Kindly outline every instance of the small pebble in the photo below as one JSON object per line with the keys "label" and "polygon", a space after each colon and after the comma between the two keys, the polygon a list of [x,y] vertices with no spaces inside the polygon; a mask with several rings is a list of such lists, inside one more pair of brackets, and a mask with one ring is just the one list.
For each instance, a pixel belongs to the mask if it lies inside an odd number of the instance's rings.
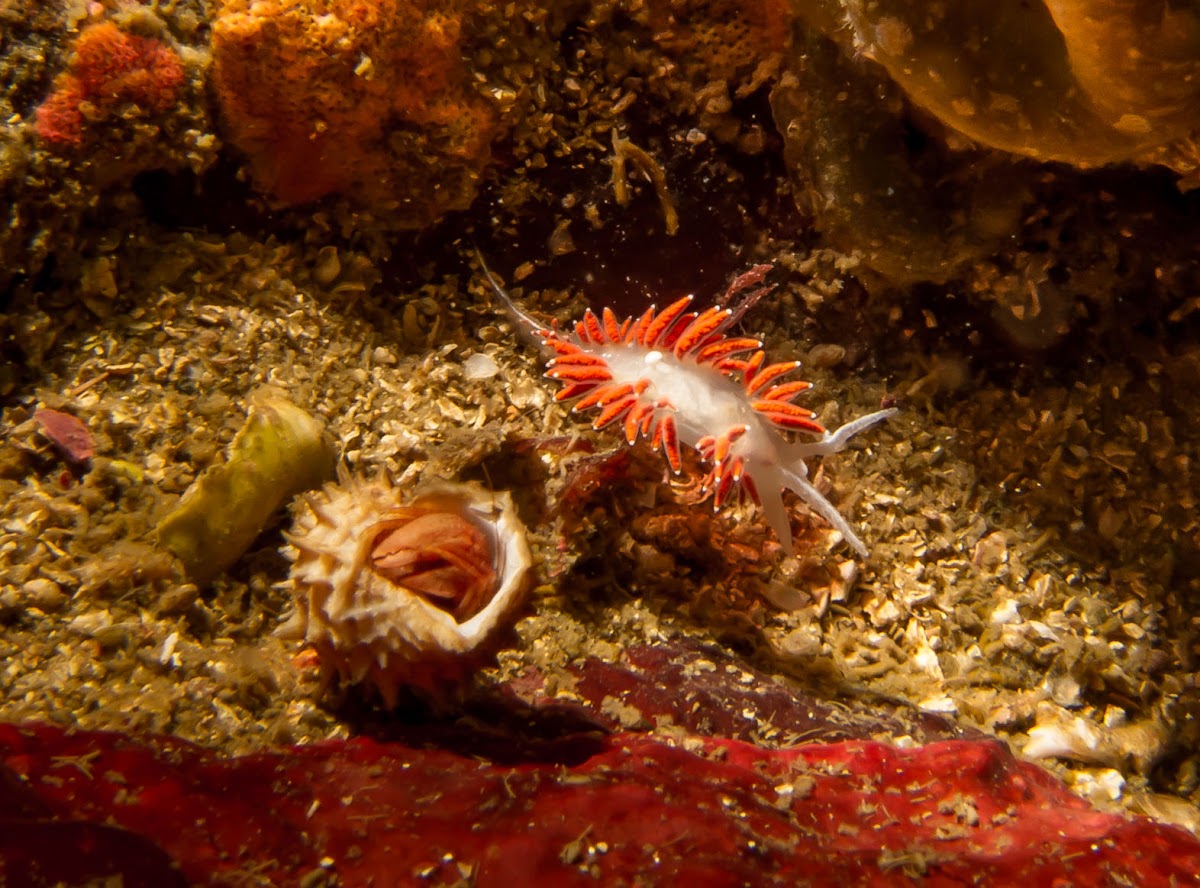
{"label": "small pebble", "polygon": [[828,369],[838,366],[846,359],[847,351],[844,347],[834,344],[818,344],[809,351],[807,363],[810,367]]}
{"label": "small pebble", "polygon": [[169,616],[183,614],[194,604],[199,595],[198,588],[193,584],[189,583],[169,589],[160,596],[157,603],[156,614],[160,616]]}
{"label": "small pebble", "polygon": [[465,360],[463,366],[464,376],[470,380],[478,380],[494,378],[499,372],[499,367],[492,357],[484,353],[475,353]]}
{"label": "small pebble", "polygon": [[336,246],[325,246],[318,253],[317,260],[313,270],[313,277],[321,286],[326,286],[334,282],[341,273],[341,264]]}
{"label": "small pebble", "polygon": [[59,611],[68,602],[68,596],[56,582],[47,578],[39,577],[22,584],[21,591],[27,605],[48,613]]}
{"label": "small pebble", "polygon": [[94,443],[90,432],[85,424],[74,415],[51,409],[38,409],[33,416],[39,425],[43,434],[62,454],[69,462],[84,463],[91,459],[94,454]]}

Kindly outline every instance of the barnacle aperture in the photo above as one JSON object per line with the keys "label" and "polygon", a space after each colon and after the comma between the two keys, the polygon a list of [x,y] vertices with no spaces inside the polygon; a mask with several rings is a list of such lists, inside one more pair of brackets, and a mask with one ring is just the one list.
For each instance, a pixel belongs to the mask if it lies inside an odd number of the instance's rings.
{"label": "barnacle aperture", "polygon": [[325,682],[374,687],[389,708],[395,705],[405,687],[434,702],[459,687],[502,646],[527,591],[531,558],[523,527],[507,493],[487,491],[476,485],[438,484],[406,502],[405,492],[386,480],[346,479],[308,497],[289,537],[292,559],[291,582],[297,610],[279,634],[306,640],[317,652]]}
{"label": "barnacle aperture", "polygon": [[371,553],[373,568],[380,576],[423,595],[434,604],[448,611],[460,622],[475,615],[483,606],[496,581],[495,554],[488,538],[477,524],[458,512],[446,512],[428,508],[403,509],[396,518],[385,522],[387,526],[377,538]]}

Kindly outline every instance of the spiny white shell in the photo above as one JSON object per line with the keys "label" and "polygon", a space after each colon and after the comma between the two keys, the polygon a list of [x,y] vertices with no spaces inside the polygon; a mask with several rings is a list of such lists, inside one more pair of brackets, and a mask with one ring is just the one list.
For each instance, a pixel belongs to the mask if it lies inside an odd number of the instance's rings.
{"label": "spiny white shell", "polygon": [[[297,611],[279,630],[280,636],[302,638],[316,649],[327,679],[336,673],[343,684],[373,684],[389,707],[395,704],[402,686],[416,688],[434,696],[457,684],[493,654],[501,632],[510,626],[529,586],[531,558],[524,531],[508,493],[486,491],[477,485],[445,484],[428,487],[409,501],[389,481],[345,479],[309,496],[288,537],[294,562],[289,576]],[[425,506],[458,511],[484,531],[495,552],[496,589],[489,602],[477,613],[462,623],[424,597],[377,574],[370,566],[370,552],[380,525],[400,507]]]}

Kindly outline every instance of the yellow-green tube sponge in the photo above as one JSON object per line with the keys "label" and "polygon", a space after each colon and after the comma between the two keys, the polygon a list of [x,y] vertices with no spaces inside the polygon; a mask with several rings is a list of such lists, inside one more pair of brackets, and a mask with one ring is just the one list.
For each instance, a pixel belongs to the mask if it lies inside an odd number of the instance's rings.
{"label": "yellow-green tube sponge", "polygon": [[198,584],[205,585],[244,554],[280,507],[296,494],[322,485],[333,476],[335,457],[322,422],[286,399],[280,391],[266,387],[251,394],[248,419],[230,446],[227,462],[208,469],[189,487],[174,510],[158,526],[158,542],[181,560],[190,578]]}

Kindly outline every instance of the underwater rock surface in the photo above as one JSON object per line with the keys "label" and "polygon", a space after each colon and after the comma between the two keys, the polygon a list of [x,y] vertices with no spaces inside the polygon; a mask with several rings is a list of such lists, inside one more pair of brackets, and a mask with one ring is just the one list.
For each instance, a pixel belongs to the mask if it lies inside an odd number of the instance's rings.
{"label": "underwater rock surface", "polygon": [[[107,863],[97,860],[92,877],[130,876],[123,884],[155,884],[143,874],[155,858],[141,847],[148,840],[174,859],[191,885],[223,884],[250,872],[274,884],[370,884],[374,880],[426,879],[438,883],[571,885],[598,879],[610,884],[648,878],[660,884],[735,885],[906,885],[920,876],[950,884],[1009,885],[1025,879],[1083,885],[1119,882],[1145,885],[1178,884],[1200,871],[1200,842],[1181,829],[1094,811],[1038,767],[1018,762],[996,742],[945,741],[909,750],[862,740],[770,751],[736,741],[685,736],[678,745],[631,734],[574,738],[537,750],[505,749],[507,757],[533,752],[531,759],[510,765],[437,749],[359,739],[226,759],[174,739],[133,740],[112,734],[67,731],[49,726],[0,726],[5,808],[25,802],[17,830],[0,832],[0,872],[9,886],[47,884],[29,875],[75,848],[87,848],[80,823],[108,822],[125,831]],[[53,834],[61,844],[36,856],[22,839]]]}
{"label": "underwater rock surface", "polygon": [[864,263],[892,285],[952,281],[972,265],[1004,251],[1042,201],[1038,185],[1057,162],[1084,170],[1110,164],[1161,165],[1179,174],[1178,189],[1185,192],[1197,185],[1196,131],[1200,124],[1200,31],[1195,10],[1124,2],[997,3],[981,11],[975,3],[847,0],[796,4],[801,20],[781,75],[770,92],[773,114],[801,205],[832,245],[861,252]]}
{"label": "underwater rock surface", "polygon": [[[881,61],[904,50],[901,28],[917,4],[858,5],[880,64],[854,49],[843,11],[801,33],[799,4],[739,0],[470,4],[441,0],[175,0],[155,3],[0,0],[0,202],[9,205],[0,248],[0,721],[163,735],[211,748],[181,768],[293,768],[292,745],[367,736],[372,756],[424,766],[431,744],[447,764],[438,791],[490,793],[501,773],[532,807],[551,781],[566,793],[595,784],[600,763],[674,794],[670,816],[699,818],[681,775],[714,735],[749,744],[764,764],[801,742],[920,744],[997,737],[1048,767],[1101,812],[1147,814],[1200,832],[1200,510],[1200,339],[1199,189],[1186,194],[1189,167],[1151,151],[1118,168],[1090,169],[984,147],[923,107]],[[155,529],[237,437],[246,396],[266,382],[284,386],[295,404],[323,422],[348,469],[409,485],[439,477],[510,491],[528,534],[537,579],[515,636],[448,719],[321,698],[318,655],[273,635],[287,610],[285,539],[268,526],[207,586],[151,543]],[[701,459],[685,460],[679,475],[572,416],[488,295],[476,249],[541,321],[566,323],[606,304],[632,315],[692,291],[703,300],[748,266],[771,264],[778,289],[745,316],[745,331],[817,383],[808,405],[830,426],[886,405],[902,408],[894,423],[823,465],[812,481],[874,541],[870,563],[844,562],[819,518],[789,503],[797,553],[785,558],[754,509],[710,509]],[[1058,1],[1039,20],[1061,22],[1074,76],[1115,115],[1163,100],[1171,127],[1191,113],[1184,76],[1159,96],[1143,77],[1187,9],[1123,32],[1144,58],[1117,57],[1118,37],[1089,41],[1080,10]],[[38,137],[38,109],[80,72],[71,54],[101,36],[114,48],[168,48],[184,71],[168,102],[123,87],[71,143]],[[231,111],[216,89],[225,63],[248,73],[245,108],[283,126],[282,144],[266,142],[268,171],[321,161],[299,186],[333,190],[311,204],[271,189]],[[443,99],[494,113],[494,133],[431,103],[372,119],[401,80],[423,90],[445,74]],[[606,852],[584,826],[549,855],[567,876]],[[891,879],[943,863],[861,852]],[[119,844],[126,837],[60,822],[57,843]],[[651,774],[620,758],[619,749],[684,750]],[[790,810],[751,835],[760,850],[805,822]],[[302,809],[343,827],[333,791],[311,789]],[[92,441],[82,450],[36,417],[73,415]],[[320,854],[274,858],[321,882]],[[339,774],[346,746],[301,754]],[[468,878],[437,857],[421,872],[446,883]],[[45,773],[84,769],[103,784],[106,770],[78,757]],[[936,46],[920,20],[909,25],[917,56]],[[1015,62],[994,39],[972,59]],[[148,805],[157,790],[131,780],[125,797]],[[450,798],[430,806],[457,825],[464,809]],[[803,699],[776,672],[821,688]],[[1116,24],[1129,5],[1090,6]],[[862,830],[864,814],[850,804],[844,830]],[[249,851],[235,882],[258,879]],[[871,719],[880,697],[907,705]],[[362,841],[388,844],[365,820]],[[175,71],[160,61],[124,73]]]}
{"label": "underwater rock surface", "polygon": [[100,217],[110,234],[127,220],[104,203],[110,199],[122,202],[128,185],[145,171],[190,171],[198,174],[215,161],[218,148],[205,100],[208,57],[199,33],[202,25],[188,3],[166,4],[39,2],[10,0],[0,3],[0,211],[0,300],[32,286],[47,263],[59,274],[80,276],[84,301],[112,299],[116,286],[107,267],[88,269],[92,244],[86,229]]}
{"label": "underwater rock surface", "polygon": [[961,133],[985,145],[1027,156],[1088,166],[1131,159],[1143,152],[1188,135],[1196,126],[1200,105],[1197,17],[1194,8],[1128,2],[1093,2],[999,3],[982,10],[975,4],[951,2],[936,4],[898,0],[867,3],[851,0],[843,5],[856,49],[885,67],[916,104]]}

